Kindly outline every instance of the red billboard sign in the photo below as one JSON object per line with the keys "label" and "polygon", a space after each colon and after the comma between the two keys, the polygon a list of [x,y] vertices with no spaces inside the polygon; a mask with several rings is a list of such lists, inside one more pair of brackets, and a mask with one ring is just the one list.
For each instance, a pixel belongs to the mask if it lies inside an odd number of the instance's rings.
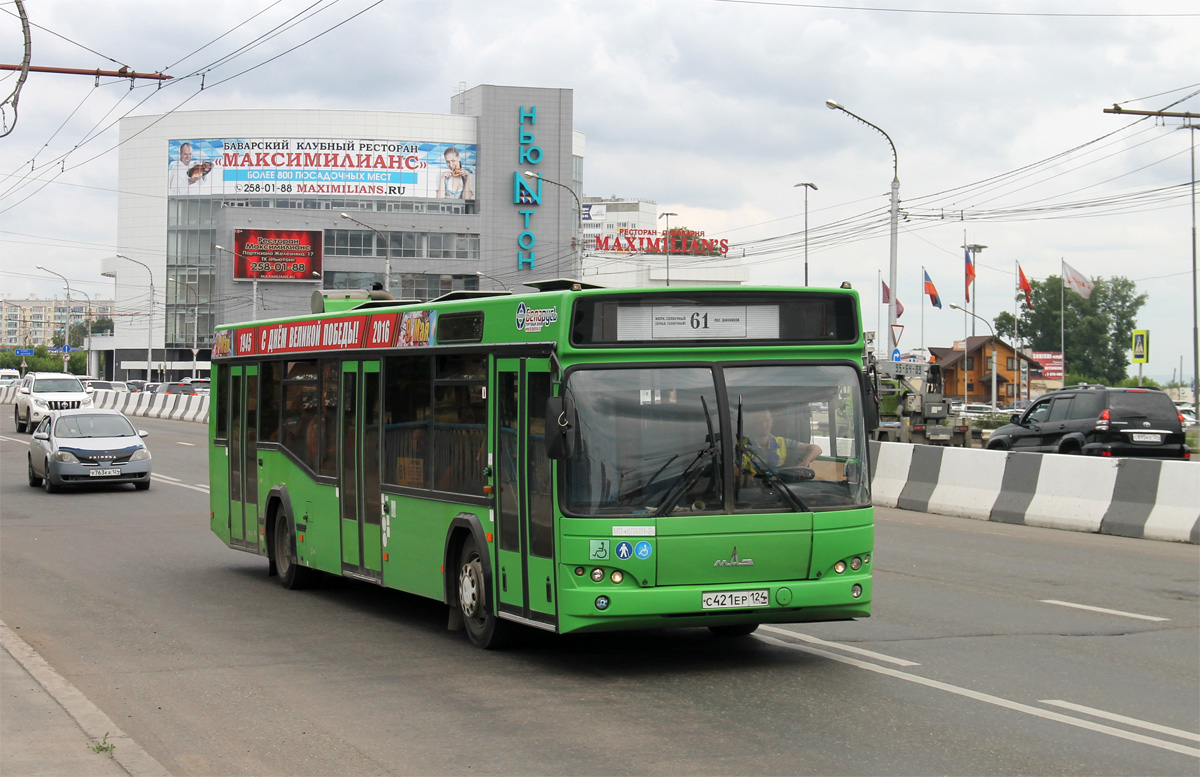
{"label": "red billboard sign", "polygon": [[1063,360],[1061,352],[1042,352],[1034,351],[1029,354],[1032,359],[1042,364],[1042,377],[1048,380],[1063,380]]}
{"label": "red billboard sign", "polygon": [[322,247],[323,233],[319,231],[239,229],[235,232],[234,267],[234,280],[320,280],[322,271]]}

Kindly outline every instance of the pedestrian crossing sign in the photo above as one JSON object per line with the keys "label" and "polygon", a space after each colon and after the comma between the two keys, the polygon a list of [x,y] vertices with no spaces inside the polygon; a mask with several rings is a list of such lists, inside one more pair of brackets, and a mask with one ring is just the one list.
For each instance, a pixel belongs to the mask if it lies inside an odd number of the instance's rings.
{"label": "pedestrian crossing sign", "polygon": [[1147,363],[1149,360],[1149,330],[1134,330],[1132,338],[1133,363]]}

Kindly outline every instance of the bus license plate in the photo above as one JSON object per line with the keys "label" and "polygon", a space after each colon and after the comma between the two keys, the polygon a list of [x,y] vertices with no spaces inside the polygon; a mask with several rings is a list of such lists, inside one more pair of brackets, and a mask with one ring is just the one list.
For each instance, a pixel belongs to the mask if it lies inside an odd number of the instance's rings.
{"label": "bus license plate", "polygon": [[113,476],[117,476],[121,474],[121,470],[117,469],[95,469],[89,471],[89,476],[92,477]]}
{"label": "bus license plate", "polygon": [[1133,433],[1132,438],[1134,442],[1159,443],[1161,442],[1161,435],[1148,433]]}
{"label": "bus license plate", "polygon": [[765,607],[769,605],[769,592],[765,589],[759,590],[722,592],[707,592],[702,594],[702,608],[706,610],[711,609],[744,608],[749,607]]}

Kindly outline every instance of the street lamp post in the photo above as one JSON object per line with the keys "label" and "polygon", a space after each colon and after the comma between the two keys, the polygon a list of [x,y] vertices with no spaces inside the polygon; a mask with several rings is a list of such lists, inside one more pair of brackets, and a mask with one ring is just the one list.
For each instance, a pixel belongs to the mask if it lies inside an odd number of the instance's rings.
{"label": "street lamp post", "polygon": [[[982,321],[987,325],[991,333],[992,347],[991,388],[991,408],[993,412],[997,410],[997,385],[998,359],[997,340],[994,329],[988,320],[954,303],[950,303],[950,308],[960,310],[966,314]],[[964,351],[964,362],[963,366],[965,375],[965,367],[966,351]],[[964,405],[966,404],[967,398],[964,391]]]}
{"label": "street lamp post", "polygon": [[149,276],[150,284],[150,295],[148,319],[148,336],[146,382],[148,383],[152,382],[152,353],[153,331],[154,290],[153,275],[152,271],[145,263],[131,258],[122,254],[116,254],[117,257],[130,261],[139,265],[146,269]]}
{"label": "street lamp post", "polygon": [[680,215],[673,212],[665,212],[657,217],[661,219],[665,217],[666,221],[666,286],[670,287],[670,264],[671,248],[670,217]]}
{"label": "street lamp post", "polygon": [[66,284],[66,289],[67,293],[66,300],[66,320],[64,332],[64,340],[63,344],[65,348],[63,356],[63,372],[66,372],[70,349],[69,336],[71,321],[71,293],[68,279],[64,276],[39,264],[36,268],[61,278]]}
{"label": "street lamp post", "polygon": [[[83,317],[83,321],[85,328],[84,335],[85,369],[85,373],[89,375],[95,375],[90,364],[91,312],[92,303],[88,293],[81,290],[76,290],[77,293],[84,295],[87,300],[87,305]],[[69,284],[66,288],[69,293],[70,291]]]}
{"label": "street lamp post", "polygon": [[[564,189],[570,193],[576,205],[577,220],[576,255],[576,270],[582,278],[582,243],[583,239],[582,222],[582,206],[577,194],[572,187],[545,177],[531,171],[524,171],[523,175],[528,178],[541,180]],[[556,255],[556,264],[555,275],[561,277],[559,262],[560,257]]]}
{"label": "street lamp post", "polygon": [[826,101],[826,106],[832,110],[839,110],[880,133],[888,142],[893,154],[894,176],[891,186],[890,213],[890,236],[889,287],[891,292],[888,304],[889,332],[889,353],[895,351],[898,345],[895,333],[895,325],[897,321],[897,300],[898,296],[897,279],[898,231],[898,208],[899,198],[898,157],[895,146],[888,134],[876,125],[851,112],[835,101],[831,99]]}
{"label": "street lamp post", "polygon": [[193,355],[192,377],[194,380],[197,376],[198,368],[197,360],[198,354],[198,288],[193,289],[193,286],[198,286],[198,281],[179,281],[178,279],[168,278],[167,280],[183,286],[194,295],[193,312],[193,333],[191,350]]}
{"label": "street lamp post", "polygon": [[818,188],[815,183],[805,182],[794,184],[794,188],[799,187],[804,187],[805,192],[804,209],[805,216],[804,221],[804,254],[805,258],[804,269],[804,284],[807,288],[809,284],[808,239],[808,192],[810,188],[815,192]]}
{"label": "street lamp post", "polygon": [[[252,310],[251,321],[257,320],[258,292],[258,278],[255,274],[252,278]],[[230,254],[236,258],[239,256],[236,252],[227,248],[214,244],[214,249]]]}
{"label": "street lamp post", "polygon": [[390,292],[391,268],[391,263],[390,238],[374,227],[356,219],[344,212],[339,214],[342,219],[351,221],[372,231],[384,241],[385,245],[385,273],[384,290]]}
{"label": "street lamp post", "polygon": [[498,279],[486,274],[476,270],[475,275],[480,278],[487,278],[498,284],[504,291],[508,291],[508,286]]}

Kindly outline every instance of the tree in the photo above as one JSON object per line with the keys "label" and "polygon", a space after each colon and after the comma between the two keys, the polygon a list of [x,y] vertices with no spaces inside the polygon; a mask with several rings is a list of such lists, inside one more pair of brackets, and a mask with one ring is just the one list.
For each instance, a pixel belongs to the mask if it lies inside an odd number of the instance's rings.
{"label": "tree", "polygon": [[[1096,278],[1091,296],[1087,300],[1069,289],[1063,297],[1062,278],[1051,276],[1043,281],[1031,281],[1034,308],[1022,310],[1019,325],[1020,339],[1031,342],[1031,350],[1059,351],[1065,341],[1064,362],[1072,374],[1091,376],[1109,385],[1115,385],[1127,377],[1128,353],[1138,311],[1146,302],[1147,294],[1136,294],[1136,285],[1127,278],[1116,276],[1110,279]],[[1016,333],[1016,321],[1011,313],[1003,312],[994,319],[997,335],[1012,340]],[[1017,296],[1023,302],[1024,293]]]}

